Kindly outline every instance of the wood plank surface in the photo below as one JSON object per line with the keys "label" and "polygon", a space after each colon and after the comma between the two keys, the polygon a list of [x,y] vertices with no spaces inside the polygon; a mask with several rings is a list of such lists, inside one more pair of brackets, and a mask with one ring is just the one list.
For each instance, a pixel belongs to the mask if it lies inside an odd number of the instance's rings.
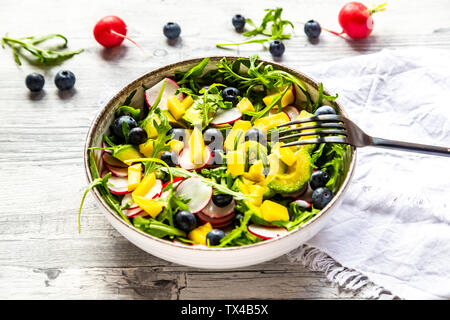
{"label": "wood plank surface", "polygon": [[[108,224],[92,197],[88,196],[83,213],[81,236],[77,232],[77,211],[86,182],[83,171],[82,150],[88,128],[101,103],[123,85],[144,73],[169,63],[188,58],[212,55],[249,55],[256,52],[263,58],[271,60],[270,54],[259,45],[242,46],[227,50],[215,48],[215,43],[237,41],[243,38],[232,29],[231,17],[238,12],[257,21],[262,17],[264,8],[279,6],[285,8],[285,17],[297,23],[292,40],[286,41],[286,51],[280,62],[296,68],[341,58],[377,52],[386,48],[427,47],[450,49],[450,9],[448,1],[412,1],[400,0],[389,2],[387,11],[375,15],[375,31],[369,38],[354,43],[324,32],[316,45],[306,39],[301,22],[316,18],[324,27],[338,30],[337,13],[345,1],[300,1],[296,0],[274,1],[211,1],[199,0],[67,1],[4,1],[0,2],[0,33],[19,37],[58,32],[68,37],[70,48],[85,48],[84,52],[59,66],[40,68],[24,61],[21,67],[15,65],[9,48],[0,51],[0,177],[0,203],[0,298],[49,299],[236,299],[254,298],[275,299],[317,299],[362,298],[361,292],[346,292],[329,283],[322,273],[310,271],[284,257],[258,265],[231,271],[206,271],[172,264],[145,253],[127,241]],[[145,54],[130,43],[108,50],[103,49],[93,40],[92,29],[98,18],[112,13],[123,18],[129,26],[128,34],[145,48]],[[54,74],[62,68],[72,70],[77,76],[76,89],[66,93],[58,92],[53,83]],[[24,85],[25,76],[32,71],[39,71],[46,76],[45,91],[37,95],[31,95]],[[176,21],[182,26],[182,37],[174,44],[169,44],[162,35],[162,26],[169,21]]]}

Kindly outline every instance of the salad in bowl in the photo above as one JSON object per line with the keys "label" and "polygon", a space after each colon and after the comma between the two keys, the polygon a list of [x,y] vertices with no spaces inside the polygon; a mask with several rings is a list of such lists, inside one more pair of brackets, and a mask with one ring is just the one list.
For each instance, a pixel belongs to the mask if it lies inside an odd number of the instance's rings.
{"label": "salad in bowl", "polygon": [[[279,66],[259,60],[256,55],[249,58],[224,57],[199,59],[160,69],[149,78],[145,76],[138,79],[115,96],[97,117],[88,135],[86,146],[85,163],[90,184],[86,192],[94,188],[98,199],[111,214],[108,219],[121,222],[119,230],[122,234],[137,231],[141,239],[130,240],[151,253],[143,238],[155,240],[160,245],[166,244],[172,247],[211,251],[251,247],[287,237],[305,227],[331,207],[347,182],[354,160],[352,147],[340,144],[309,144],[300,146],[282,147],[287,141],[277,141],[280,131],[296,127],[277,127],[290,121],[315,115],[343,113],[335,101],[337,97],[326,94],[322,85]],[[158,255],[173,261],[178,259],[164,256],[162,247]],[[313,135],[293,139],[307,139],[317,137]],[[296,126],[306,126],[314,123],[303,123]]]}

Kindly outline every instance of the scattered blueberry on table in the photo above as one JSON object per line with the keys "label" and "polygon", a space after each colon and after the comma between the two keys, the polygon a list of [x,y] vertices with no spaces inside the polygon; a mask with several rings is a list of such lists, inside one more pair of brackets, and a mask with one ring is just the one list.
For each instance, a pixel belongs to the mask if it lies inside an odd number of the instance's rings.
{"label": "scattered blueberry on table", "polygon": [[75,84],[76,79],[75,76],[72,71],[66,70],[62,70],[57,73],[54,80],[56,87],[60,90],[69,90],[73,88]]}
{"label": "scattered blueberry on table", "polygon": [[310,20],[306,22],[304,26],[304,31],[308,38],[311,39],[315,39],[319,38],[321,31],[321,27],[319,23],[317,21],[313,20]]}
{"label": "scattered blueberry on table", "polygon": [[284,45],[281,41],[277,40],[274,40],[270,42],[269,46],[269,50],[273,57],[281,57],[283,54],[285,50],[285,46]]}
{"label": "scattered blueberry on table", "polygon": [[44,86],[45,82],[45,80],[43,76],[41,74],[37,73],[32,73],[28,75],[27,76],[25,82],[28,89],[32,92],[38,92],[42,90]]}
{"label": "scattered blueberry on table", "polygon": [[236,14],[232,19],[232,23],[237,32],[241,32],[244,28],[246,22],[245,17],[240,14]]}
{"label": "scattered blueberry on table", "polygon": [[174,40],[174,39],[178,38],[181,32],[181,28],[179,25],[179,24],[173,22],[169,22],[164,25],[163,30],[164,35],[170,40]]}

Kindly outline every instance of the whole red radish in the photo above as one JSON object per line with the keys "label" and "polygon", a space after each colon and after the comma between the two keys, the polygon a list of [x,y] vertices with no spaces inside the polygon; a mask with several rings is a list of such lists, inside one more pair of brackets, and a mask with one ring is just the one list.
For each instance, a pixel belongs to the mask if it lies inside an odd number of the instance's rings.
{"label": "whole red radish", "polygon": [[386,3],[379,5],[369,9],[363,4],[359,2],[351,2],[344,5],[339,14],[339,23],[343,29],[343,33],[345,33],[351,38],[357,40],[365,38],[370,35],[373,29],[374,23],[372,16],[373,13],[383,11],[385,10]]}
{"label": "whole red radish", "polygon": [[123,42],[126,37],[127,31],[127,26],[123,20],[116,16],[106,16],[99,20],[95,26],[93,31],[96,41],[103,46],[107,48],[115,47],[119,45]]}

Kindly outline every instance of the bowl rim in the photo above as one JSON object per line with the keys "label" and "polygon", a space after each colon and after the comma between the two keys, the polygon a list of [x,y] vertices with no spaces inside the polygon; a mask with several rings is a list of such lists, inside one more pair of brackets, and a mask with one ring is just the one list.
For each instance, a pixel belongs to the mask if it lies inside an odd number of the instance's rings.
{"label": "bowl rim", "polygon": [[[104,208],[107,213],[120,223],[133,232],[135,232],[151,240],[167,245],[182,249],[199,251],[200,250],[208,251],[225,252],[237,250],[248,250],[292,237],[298,232],[305,232],[314,223],[319,220],[323,220],[327,214],[328,216],[333,208],[340,199],[348,187],[349,183],[353,176],[357,153],[355,147],[351,146],[352,159],[348,168],[347,176],[342,183],[341,187],[327,206],[321,210],[321,212],[303,225],[293,230],[282,236],[258,242],[253,244],[240,246],[219,248],[200,245],[187,245],[163,239],[153,236],[138,229],[124,220],[115,212],[109,207],[96,188],[92,189],[95,199]],[[101,104],[100,110],[92,121],[87,134],[83,151],[85,173],[89,184],[93,181],[92,174],[89,169],[89,162],[88,151],[93,139],[94,133],[101,118],[105,115],[111,104],[121,97],[131,87],[135,86],[153,75],[175,68],[199,62],[208,57],[212,61],[218,61],[224,57],[230,61],[240,58],[246,59],[249,57],[237,56],[227,56],[208,56],[192,58],[168,64],[143,74],[134,80],[126,84],[115,94],[108,97],[106,101]],[[311,86],[317,90],[318,88],[318,82],[304,73],[282,64],[262,59],[258,59],[259,62],[273,65],[275,68],[283,70],[297,76],[301,76],[300,80],[306,82]],[[338,101],[331,101],[341,112],[344,116],[348,116]],[[324,87],[324,93],[329,96],[330,94]]]}

